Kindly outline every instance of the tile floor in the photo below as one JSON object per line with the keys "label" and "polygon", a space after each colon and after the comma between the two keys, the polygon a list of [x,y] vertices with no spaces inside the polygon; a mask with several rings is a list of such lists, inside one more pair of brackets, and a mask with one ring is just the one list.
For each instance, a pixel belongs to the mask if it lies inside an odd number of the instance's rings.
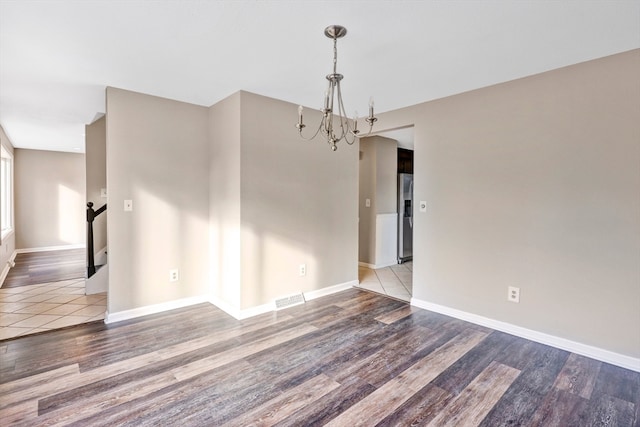
{"label": "tile floor", "polygon": [[104,319],[107,298],[106,293],[91,295],[84,295],[84,278],[10,288],[0,288],[0,339],[6,339],[93,321]]}
{"label": "tile floor", "polygon": [[359,266],[359,283],[358,287],[387,295],[405,301],[410,301],[412,294],[412,262],[405,263],[379,269],[371,269],[363,266]]}

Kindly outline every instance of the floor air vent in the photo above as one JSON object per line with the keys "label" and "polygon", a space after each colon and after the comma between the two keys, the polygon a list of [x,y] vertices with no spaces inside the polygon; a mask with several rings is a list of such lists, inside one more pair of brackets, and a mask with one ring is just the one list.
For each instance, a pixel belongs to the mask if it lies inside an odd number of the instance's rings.
{"label": "floor air vent", "polygon": [[275,300],[276,311],[277,310],[305,303],[304,297],[302,293],[286,296]]}

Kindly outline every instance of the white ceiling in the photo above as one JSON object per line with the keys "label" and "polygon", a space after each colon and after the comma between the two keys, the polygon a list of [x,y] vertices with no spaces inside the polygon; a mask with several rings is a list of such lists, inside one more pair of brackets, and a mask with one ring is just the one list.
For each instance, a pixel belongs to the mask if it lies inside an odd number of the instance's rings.
{"label": "white ceiling", "polygon": [[0,0],[0,123],[16,147],[68,151],[84,151],[84,126],[105,110],[104,90],[107,85],[208,106],[241,89],[319,109],[325,86],[324,76],[331,71],[332,42],[323,35],[324,28],[332,23],[347,26],[348,35],[338,42],[338,72],[344,73],[343,90],[347,111],[366,111],[369,95],[375,96],[377,111],[383,112],[640,47],[640,0],[549,1],[545,0],[333,1],[162,1],[28,1]]}

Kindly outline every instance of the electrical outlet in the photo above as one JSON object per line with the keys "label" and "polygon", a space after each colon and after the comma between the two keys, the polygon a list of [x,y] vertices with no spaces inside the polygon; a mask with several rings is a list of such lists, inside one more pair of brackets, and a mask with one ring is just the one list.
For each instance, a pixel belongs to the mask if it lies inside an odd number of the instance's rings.
{"label": "electrical outlet", "polygon": [[179,270],[177,269],[173,269],[169,270],[169,281],[171,282],[175,282],[179,280]]}
{"label": "electrical outlet", "polygon": [[306,264],[300,264],[299,267],[299,276],[306,276]]}
{"label": "electrical outlet", "polygon": [[124,211],[132,211],[133,209],[133,207],[132,200],[124,200]]}
{"label": "electrical outlet", "polygon": [[516,287],[509,286],[508,289],[508,301],[516,303],[519,303],[520,299],[520,288]]}

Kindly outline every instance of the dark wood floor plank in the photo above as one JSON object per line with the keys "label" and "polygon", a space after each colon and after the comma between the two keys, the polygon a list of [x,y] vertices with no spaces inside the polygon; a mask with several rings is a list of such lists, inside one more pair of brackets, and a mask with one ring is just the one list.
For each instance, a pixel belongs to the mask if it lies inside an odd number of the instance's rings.
{"label": "dark wood floor plank", "polygon": [[236,418],[223,425],[231,427],[243,427],[253,425],[258,426],[270,426],[275,424],[283,419],[317,400],[331,391],[339,387],[340,384],[332,380],[327,376],[320,374],[285,392],[277,396],[260,406]]}
{"label": "dark wood floor plank", "polygon": [[496,331],[494,331],[487,336],[480,344],[471,350],[440,375],[434,379],[433,384],[445,390],[454,395],[457,395],[499,355],[504,352],[506,348],[512,344],[516,338],[511,335]]}
{"label": "dark wood floor plank", "polygon": [[439,414],[448,404],[452,400],[454,396],[442,389],[432,384],[428,384],[414,394],[397,409],[386,417],[376,425],[376,427],[409,426],[416,427],[421,426],[425,426]]}
{"label": "dark wood floor plank", "polygon": [[455,335],[444,330],[435,331],[419,326],[406,333],[397,334],[392,341],[369,356],[346,368],[341,368],[338,374],[332,375],[340,382],[351,376],[355,376],[375,386],[379,387],[452,338]]}
{"label": "dark wood floor plank", "polygon": [[[250,354],[305,334],[316,329],[309,326],[305,328],[295,328],[286,333],[282,333],[239,348],[233,348],[226,351],[173,368],[171,363],[164,364],[157,362],[151,367],[142,368],[137,371],[130,371],[124,374],[84,386],[64,393],[60,393],[42,400],[39,406],[39,413],[58,422],[62,421],[66,422],[73,421],[92,415],[93,411],[102,410],[159,390],[178,381],[182,381],[231,363],[237,361]],[[135,378],[141,376],[140,370],[144,371],[143,379]]]}
{"label": "dark wood floor plank", "polygon": [[[600,395],[596,398],[590,401],[587,407],[583,404],[586,414],[580,421],[583,419],[587,422],[582,425],[595,426],[611,427],[618,426],[629,426],[634,424],[635,414],[635,406],[633,403],[607,395]],[[573,420],[568,421],[573,424]]]}
{"label": "dark wood floor plank", "polygon": [[90,324],[0,342],[0,418],[3,425],[149,426],[255,425],[305,426],[318,425],[407,425],[450,424],[498,426],[533,425],[547,426],[638,425],[636,414],[640,398],[640,374],[424,310],[375,294],[354,289],[239,322],[208,303],[112,324]]}
{"label": "dark wood floor plank", "polygon": [[638,373],[603,362],[597,377],[592,396],[607,395],[630,402],[640,402],[640,376]]}
{"label": "dark wood floor plank", "polygon": [[[564,351],[540,344],[517,339],[505,351],[494,360],[510,366],[511,362],[522,367],[521,373],[480,425],[488,427],[522,425],[526,425],[544,399],[547,393],[551,390],[557,376],[567,360],[569,353]],[[520,354],[520,359],[514,361],[513,354]],[[516,350],[526,348],[525,352]],[[515,352],[509,354],[510,349]]]}
{"label": "dark wood floor plank", "polygon": [[280,427],[296,427],[306,425],[310,426],[315,425],[323,425],[331,420],[368,395],[375,391],[375,387],[356,378],[345,381],[337,388],[326,394],[319,399],[312,405],[307,405],[274,425]]}
{"label": "dark wood floor plank", "polygon": [[521,372],[513,368],[493,362],[484,370],[458,395],[447,405],[438,414],[429,424],[433,426],[462,425],[474,426],[479,424]]}
{"label": "dark wood floor plank", "polygon": [[469,330],[462,333],[420,360],[371,394],[351,407],[326,425],[331,426],[367,426],[374,425],[381,421],[394,411],[414,394],[428,384],[434,378],[482,340],[486,335],[476,331]]}
{"label": "dark wood floor plank", "polygon": [[574,354],[571,354],[556,380],[554,386],[560,390],[564,390],[572,394],[576,394],[585,399],[590,398],[596,382],[602,363],[596,360]]}
{"label": "dark wood floor plank", "polygon": [[583,404],[590,403],[587,399],[581,398],[578,394],[574,394],[566,390],[554,388],[547,395],[537,408],[529,422],[530,427],[561,426],[572,426],[579,427],[588,425],[586,419],[588,415]]}
{"label": "dark wood floor plank", "polygon": [[242,392],[254,386],[256,382],[273,380],[274,378],[257,376],[254,366],[242,361],[235,364],[222,366],[186,380],[176,382],[144,396],[113,406],[93,415],[74,422],[68,425],[87,426],[127,426],[190,425],[184,422],[184,418],[194,412],[192,408],[205,409],[220,407],[223,400],[229,396],[237,397]]}

